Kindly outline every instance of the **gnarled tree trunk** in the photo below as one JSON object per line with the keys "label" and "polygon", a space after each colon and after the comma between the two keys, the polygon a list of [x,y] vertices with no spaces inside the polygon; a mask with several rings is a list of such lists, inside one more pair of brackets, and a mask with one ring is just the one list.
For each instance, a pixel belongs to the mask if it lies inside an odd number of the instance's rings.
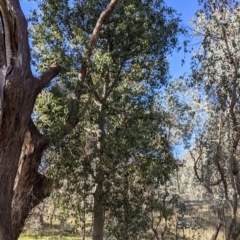
{"label": "gnarled tree trunk", "polygon": [[[28,193],[26,186],[31,185],[33,190],[35,186],[41,188],[45,183],[44,177],[38,175],[36,169],[37,161],[35,161],[36,156],[41,154],[45,146],[43,138],[37,134],[30,119],[34,104],[37,96],[40,92],[59,71],[59,67],[53,66],[38,79],[33,77],[30,66],[30,57],[27,30],[27,23],[20,7],[18,0],[0,0],[0,8],[1,24],[0,29],[1,33],[0,40],[1,53],[0,60],[0,92],[1,97],[0,114],[1,118],[0,135],[0,240],[8,240],[17,239],[20,228],[16,231],[12,228],[18,228],[17,223],[21,223],[25,216],[23,215],[18,216],[21,220],[17,221],[16,213],[19,212],[16,208],[23,208],[24,201],[31,205],[33,201],[32,199],[28,201],[26,198]],[[25,175],[20,178],[16,183],[15,190],[15,197],[13,202],[14,190],[14,184],[19,165],[22,167],[22,171]],[[29,144],[24,154],[25,155],[20,164],[19,161],[24,141],[25,141],[24,147]],[[30,159],[34,160],[30,163]],[[32,142],[30,143],[30,137]]]}
{"label": "gnarled tree trunk", "polygon": [[21,233],[23,229],[25,221],[29,214],[32,209],[36,206],[44,199],[49,196],[49,195],[55,186],[54,182],[50,180],[45,176],[39,173],[38,169],[41,162],[42,154],[48,143],[48,139],[44,136],[40,134],[32,121],[30,121],[28,130],[26,132],[20,160],[17,175],[15,181],[14,191],[14,195],[12,203],[12,224],[14,239],[17,239]]}

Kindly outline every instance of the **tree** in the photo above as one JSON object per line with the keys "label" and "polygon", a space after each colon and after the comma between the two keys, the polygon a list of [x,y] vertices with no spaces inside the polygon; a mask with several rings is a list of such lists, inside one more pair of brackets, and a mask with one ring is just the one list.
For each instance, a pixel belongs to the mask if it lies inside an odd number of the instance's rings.
{"label": "tree", "polygon": [[[50,172],[56,177],[61,177],[66,180],[66,188],[71,195],[64,194],[64,203],[71,202],[71,208],[78,207],[80,213],[85,211],[93,213],[93,239],[103,239],[104,223],[110,228],[113,237],[120,239],[124,231],[124,238],[134,239],[142,235],[148,226],[148,215],[142,212],[145,202],[144,195],[148,188],[157,187],[160,183],[164,183],[175,166],[163,125],[165,118],[165,112],[156,104],[155,93],[166,83],[168,66],[166,56],[177,43],[177,34],[180,30],[177,17],[172,9],[166,7],[163,1],[154,1],[149,5],[148,1],[120,2],[109,19],[105,22],[95,47],[89,56],[87,39],[96,20],[106,5],[107,1],[68,2],[44,1],[40,6],[42,14],[42,21],[34,23],[33,36],[33,42],[36,50],[34,54],[41,70],[44,66],[40,63],[60,59],[65,70],[63,75],[59,76],[57,82],[50,87],[38,100],[37,111],[39,116],[37,120],[38,125],[42,130],[50,135],[52,148],[48,153],[52,157],[48,163]],[[32,20],[39,19],[38,13],[33,13]],[[75,73],[81,67],[80,76]],[[123,227],[117,229],[117,225]]]}
{"label": "tree", "polygon": [[[1,205],[0,210],[1,214],[0,229],[0,239],[17,239],[21,232],[26,218],[33,207],[40,203],[44,198],[48,196],[54,187],[54,182],[38,172],[41,161],[42,154],[48,144],[48,139],[39,132],[31,119],[32,112],[35,102],[37,96],[46,85],[58,74],[60,67],[54,64],[37,79],[32,74],[30,66],[30,55],[27,31],[27,23],[17,0],[7,1],[0,1],[1,31],[1,39],[4,43],[1,41],[1,69],[0,73],[1,87],[1,117],[0,160],[1,170],[0,168],[1,184],[0,190],[1,196],[0,201]],[[105,19],[111,12],[118,1],[113,1],[109,4],[109,8],[102,14],[98,23],[90,39],[90,46],[93,47],[98,37],[99,32]]]}
{"label": "tree", "polygon": [[[17,214],[22,206],[22,213],[25,214],[31,204],[36,205],[36,200],[34,203],[30,190],[40,201],[43,196],[47,195],[51,184],[48,179],[44,176],[38,173],[38,165],[43,151],[47,144],[47,139],[39,133],[31,119],[32,112],[35,102],[37,96],[46,85],[56,76],[60,69],[57,65],[53,65],[38,78],[35,78],[32,74],[30,64],[30,56],[26,21],[19,4],[18,0],[0,0],[1,53],[0,77],[1,85],[1,122],[0,149],[0,239],[16,239],[21,231],[23,217]],[[19,165],[21,168],[17,179],[16,177]],[[23,145],[24,150],[21,156]]]}
{"label": "tree", "polygon": [[[209,198],[213,201],[217,214],[216,230],[211,239],[216,239],[220,230],[224,225],[227,230],[227,239],[237,239],[240,233],[240,223],[237,217],[238,205],[240,194],[240,186],[239,159],[238,161],[239,149],[240,131],[238,122],[239,116],[239,49],[238,42],[240,37],[239,32],[239,10],[238,1],[204,1],[204,10],[197,12],[197,16],[194,22],[196,35],[202,37],[202,43],[199,49],[194,56],[195,63],[192,74],[193,82],[198,88],[200,92],[199,99],[205,106],[205,123],[198,134],[193,152],[194,166],[195,173],[199,181],[206,188]],[[225,221],[225,216],[226,204],[229,210],[230,221]]]}

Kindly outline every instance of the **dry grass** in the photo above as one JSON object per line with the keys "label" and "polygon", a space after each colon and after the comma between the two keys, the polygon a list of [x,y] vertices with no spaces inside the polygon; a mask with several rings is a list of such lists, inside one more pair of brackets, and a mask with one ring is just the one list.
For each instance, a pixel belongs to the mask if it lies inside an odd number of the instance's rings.
{"label": "dry grass", "polygon": [[[187,205],[187,210],[183,218],[191,223],[189,227],[182,229],[176,229],[176,220],[178,215],[173,216],[173,220],[169,223],[172,225],[171,230],[172,234],[166,234],[164,240],[176,240],[176,232],[179,236],[178,239],[193,240],[209,240],[214,232],[214,228],[216,220],[214,210],[210,204],[201,205],[197,204]],[[52,222],[54,223],[51,228],[48,222],[49,217],[45,216],[44,221],[44,225],[39,225],[38,221],[38,217],[33,215],[26,225],[25,232],[20,236],[19,240],[29,240],[33,239],[46,240],[52,240],[61,239],[72,240],[76,239],[80,240],[84,238],[81,235],[81,231],[75,228],[71,223],[66,221],[62,224],[56,219]],[[218,236],[218,240],[226,240],[225,235],[224,228],[222,228]],[[91,240],[91,231],[89,223],[88,224],[85,240]]]}
{"label": "dry grass", "polygon": [[[45,235],[44,233],[44,235],[36,233],[34,234],[28,233],[24,233],[20,236],[19,240],[32,240],[36,239],[41,240],[60,240],[58,239],[65,240],[79,240],[81,239],[80,236],[66,235],[61,236],[61,237],[58,235]],[[85,240],[90,240],[90,238],[85,238]]]}

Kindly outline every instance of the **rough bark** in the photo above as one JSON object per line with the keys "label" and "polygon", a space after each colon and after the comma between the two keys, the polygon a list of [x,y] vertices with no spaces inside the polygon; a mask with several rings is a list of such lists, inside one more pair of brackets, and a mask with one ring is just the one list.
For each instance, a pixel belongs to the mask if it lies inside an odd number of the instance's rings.
{"label": "rough bark", "polygon": [[[18,0],[0,0],[0,11],[3,24],[4,50],[6,62],[0,66],[2,74],[6,70],[4,75],[0,77],[3,94],[3,98],[1,112],[2,119],[0,133],[0,240],[9,240],[16,239],[16,233],[14,233],[12,226],[12,204],[14,192],[13,193],[15,179],[17,172],[24,139],[27,134],[29,128],[30,118],[36,98],[42,89],[59,71],[59,67],[53,66],[49,71],[48,75],[44,74],[40,80],[33,77],[30,66],[30,56],[27,31],[27,23],[23,14]],[[35,181],[31,183],[36,184],[37,178],[39,186],[44,185],[44,179],[39,176],[39,178],[35,177]],[[20,197],[14,199],[13,206],[18,206],[17,199],[24,199],[24,194]],[[25,182],[28,182],[29,179],[25,176]],[[24,183],[22,186],[25,187]]]}
{"label": "rough bark", "polygon": [[15,181],[14,193],[14,197],[12,203],[12,224],[14,236],[14,239],[17,239],[21,233],[24,226],[25,221],[29,214],[31,210],[50,194],[54,186],[54,182],[48,179],[43,175],[38,172],[39,165],[41,162],[42,154],[48,143],[48,139],[44,136],[40,134],[36,127],[34,125],[32,121],[30,121],[28,130],[26,132],[17,174]]}

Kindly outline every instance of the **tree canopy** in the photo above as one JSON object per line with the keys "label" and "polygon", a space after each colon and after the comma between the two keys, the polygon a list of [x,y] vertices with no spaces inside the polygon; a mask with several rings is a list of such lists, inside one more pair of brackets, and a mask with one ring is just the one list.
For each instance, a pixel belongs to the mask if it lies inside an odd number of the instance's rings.
{"label": "tree canopy", "polygon": [[[91,50],[89,37],[96,21],[107,6],[108,1],[64,2],[44,1],[39,5],[41,12],[41,17],[34,11],[32,17],[33,25],[31,31],[34,45],[33,54],[39,70],[44,69],[44,64],[57,60],[61,62],[64,70],[42,95],[38,98],[36,108],[36,122],[41,129],[51,137],[51,147],[47,154],[46,161],[48,165],[48,170],[53,176],[64,180],[65,186],[68,196],[64,191],[62,204],[72,202],[70,208],[78,209],[80,215],[83,211],[94,214],[93,236],[103,236],[103,232],[98,232],[98,226],[105,224],[103,214],[108,215],[105,223],[109,229],[108,237],[112,239],[128,238],[133,239],[137,238],[149,228],[147,210],[142,213],[142,208],[150,203],[145,196],[146,192],[151,192],[150,196],[154,195],[154,189],[168,179],[172,170],[176,167],[166,133],[166,115],[164,110],[156,101],[158,93],[168,82],[168,67],[167,56],[177,44],[177,34],[183,31],[179,26],[179,19],[174,10],[165,6],[164,1],[154,1],[150,4],[144,1],[119,2],[112,14],[104,23],[95,47]],[[86,71],[84,79],[80,75],[84,74],[80,71]]]}

